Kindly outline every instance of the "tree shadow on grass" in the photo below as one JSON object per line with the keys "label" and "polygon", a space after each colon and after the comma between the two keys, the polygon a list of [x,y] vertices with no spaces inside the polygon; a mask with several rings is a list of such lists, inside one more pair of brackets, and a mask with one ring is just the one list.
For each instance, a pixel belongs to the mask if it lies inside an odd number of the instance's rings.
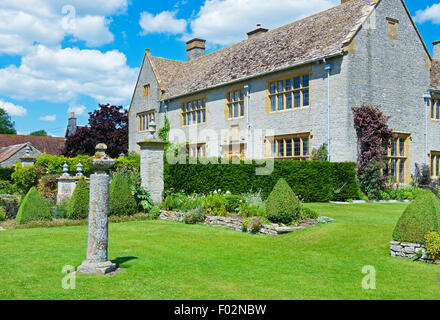
{"label": "tree shadow on grass", "polygon": [[121,265],[129,261],[138,259],[138,257],[129,256],[127,257],[119,257],[112,260],[110,261],[115,264],[119,267],[121,267]]}

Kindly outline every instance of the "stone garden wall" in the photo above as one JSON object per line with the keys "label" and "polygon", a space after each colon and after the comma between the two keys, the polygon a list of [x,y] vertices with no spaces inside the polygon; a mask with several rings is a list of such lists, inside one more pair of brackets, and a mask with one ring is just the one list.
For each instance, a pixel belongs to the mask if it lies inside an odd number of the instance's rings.
{"label": "stone garden wall", "polygon": [[[241,225],[244,218],[231,216],[227,217],[211,216],[206,216],[204,224],[210,226],[224,227],[238,231],[242,231]],[[311,220],[307,222],[295,227],[285,227],[275,224],[264,224],[262,229],[258,232],[262,234],[273,235],[280,235],[296,231],[319,224],[316,220]],[[160,217],[163,220],[183,222],[186,213],[177,212],[169,211],[162,210]]]}
{"label": "stone garden wall", "polygon": [[412,259],[415,256],[416,252],[417,252],[421,250],[423,254],[420,260],[428,263],[433,263],[435,262],[431,259],[429,257],[426,253],[426,247],[422,245],[418,244],[401,242],[393,241],[390,242],[391,256],[396,257],[400,257],[408,259]]}

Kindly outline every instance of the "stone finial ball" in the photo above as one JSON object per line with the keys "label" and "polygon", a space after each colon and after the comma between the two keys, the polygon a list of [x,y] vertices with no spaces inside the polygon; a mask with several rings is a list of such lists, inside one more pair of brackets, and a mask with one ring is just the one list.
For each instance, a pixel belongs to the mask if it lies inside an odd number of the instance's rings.
{"label": "stone finial ball", "polygon": [[103,143],[100,143],[96,145],[95,150],[99,152],[104,152],[108,149],[107,145]]}

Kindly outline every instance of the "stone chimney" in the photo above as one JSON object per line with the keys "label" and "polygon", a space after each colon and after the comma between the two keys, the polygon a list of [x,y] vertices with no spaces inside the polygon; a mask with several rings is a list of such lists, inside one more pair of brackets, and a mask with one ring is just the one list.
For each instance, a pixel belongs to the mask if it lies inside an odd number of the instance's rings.
{"label": "stone chimney", "polygon": [[440,40],[438,41],[433,42],[433,59],[439,59],[440,61]]}
{"label": "stone chimney", "polygon": [[77,127],[77,119],[74,112],[71,112],[70,117],[68,120],[68,124],[66,132],[66,137],[76,133]]}
{"label": "stone chimney", "polygon": [[247,33],[248,37],[248,39],[265,33],[268,32],[268,29],[263,28],[262,29],[261,24],[257,24],[257,29],[256,29],[252,31]]}
{"label": "stone chimney", "polygon": [[205,55],[206,41],[207,40],[196,38],[187,42],[187,61],[190,61],[202,56]]}

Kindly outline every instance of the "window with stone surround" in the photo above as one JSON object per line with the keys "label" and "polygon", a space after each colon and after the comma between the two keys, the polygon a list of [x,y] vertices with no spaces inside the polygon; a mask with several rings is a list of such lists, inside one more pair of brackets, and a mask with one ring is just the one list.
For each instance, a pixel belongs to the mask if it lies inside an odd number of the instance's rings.
{"label": "window with stone surround", "polygon": [[198,144],[193,144],[187,145],[187,155],[191,157],[203,158],[207,157],[207,144],[205,143],[200,143]]}
{"label": "window with stone surround", "polygon": [[150,84],[145,84],[143,87],[142,96],[145,97],[149,97],[150,95],[150,93],[151,89]]}
{"label": "window with stone surround", "polygon": [[434,179],[438,179],[440,176],[440,151],[431,151],[430,154],[430,163],[431,177]]}
{"label": "window with stone surround", "polygon": [[298,75],[291,77],[287,77],[271,81],[268,82],[268,101],[269,107],[268,109],[271,113],[276,112],[297,109],[310,107],[310,73],[306,74]]}
{"label": "window with stone surround", "polygon": [[198,99],[192,100],[185,102],[181,104],[181,126],[185,127],[198,125],[206,123],[206,98],[200,98]]}
{"label": "window with stone surround", "polygon": [[440,99],[431,99],[430,104],[430,111],[431,119],[434,120],[440,120]]}
{"label": "window with stone surround", "polygon": [[226,107],[226,111],[227,119],[230,120],[242,118],[245,116],[245,93],[244,88],[242,88],[233,90],[227,92],[226,99],[227,103]]}
{"label": "window with stone surround", "polygon": [[310,159],[311,145],[311,133],[301,133],[299,134],[288,135],[278,136],[272,137],[267,139],[270,145],[270,156],[276,158],[280,159],[284,159],[305,160]]}
{"label": "window with stone surround", "polygon": [[149,112],[145,112],[137,114],[138,128],[138,132],[146,132],[150,129],[149,128],[151,121],[155,121],[155,111],[147,111]]}
{"label": "window with stone surround", "polygon": [[397,39],[398,37],[398,30],[399,20],[393,18],[387,17],[386,20],[387,26],[386,33],[387,37],[394,39]]}
{"label": "window with stone surround", "polygon": [[384,158],[385,162],[384,175],[389,178],[390,182],[397,184],[409,184],[410,180],[409,165],[408,159],[409,155],[409,148],[410,134],[396,134],[397,138],[393,139],[391,146],[387,151]]}

